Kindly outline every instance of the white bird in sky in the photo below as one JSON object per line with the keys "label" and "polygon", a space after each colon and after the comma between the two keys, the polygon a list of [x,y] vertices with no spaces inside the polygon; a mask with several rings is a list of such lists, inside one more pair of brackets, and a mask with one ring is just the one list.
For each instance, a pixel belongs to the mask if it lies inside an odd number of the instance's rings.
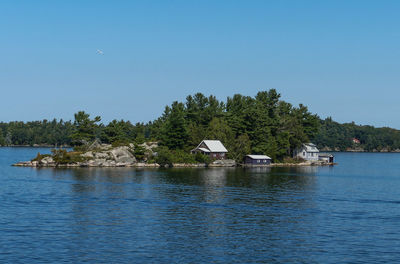
{"label": "white bird in sky", "polygon": [[100,55],[104,55],[104,52],[102,50],[98,49],[97,48],[97,53]]}

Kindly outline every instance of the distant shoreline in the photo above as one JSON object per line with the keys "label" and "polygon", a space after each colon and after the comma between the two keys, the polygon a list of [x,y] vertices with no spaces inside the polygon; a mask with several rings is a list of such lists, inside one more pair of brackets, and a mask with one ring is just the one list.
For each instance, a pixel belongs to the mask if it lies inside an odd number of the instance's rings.
{"label": "distant shoreline", "polygon": [[391,151],[372,151],[356,150],[348,150],[344,151],[328,150],[323,150],[319,152],[322,153],[354,153],[400,153],[400,151],[399,150]]}

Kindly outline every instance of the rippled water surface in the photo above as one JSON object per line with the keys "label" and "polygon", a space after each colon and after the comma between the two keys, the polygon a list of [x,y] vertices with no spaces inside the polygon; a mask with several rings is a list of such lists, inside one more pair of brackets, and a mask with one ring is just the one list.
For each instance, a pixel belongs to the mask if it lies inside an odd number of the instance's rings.
{"label": "rippled water surface", "polygon": [[338,165],[334,167],[317,167],[257,169],[187,169],[145,170],[125,168],[101,169],[42,169],[10,167],[12,163],[34,157],[38,151],[45,153],[49,149],[17,148],[0,148],[0,263],[41,263],[45,262],[94,263],[253,263],[261,262],[274,263],[380,263],[397,262],[400,258],[400,154],[335,153]]}

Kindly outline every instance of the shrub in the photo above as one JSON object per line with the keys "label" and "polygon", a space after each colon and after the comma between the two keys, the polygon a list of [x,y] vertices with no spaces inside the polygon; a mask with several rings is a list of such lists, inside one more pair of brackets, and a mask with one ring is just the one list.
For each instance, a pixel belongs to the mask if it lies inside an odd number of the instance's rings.
{"label": "shrub", "polygon": [[199,153],[195,155],[194,155],[183,150],[171,150],[164,146],[162,147],[157,148],[157,154],[154,160],[156,162],[161,166],[169,165],[170,166],[174,163],[184,163],[189,164],[200,163],[204,163],[209,164],[212,160],[207,156]]}
{"label": "shrub", "polygon": [[119,141],[115,141],[111,143],[112,147],[115,147],[126,146],[130,143],[128,141],[118,140]]}
{"label": "shrub", "polygon": [[139,136],[138,134],[135,140],[136,145],[137,144],[141,144],[145,143],[145,138],[143,134],[139,134]]}
{"label": "shrub", "polygon": [[144,160],[145,154],[146,149],[143,147],[136,144],[135,145],[134,151],[133,155],[139,160]]}
{"label": "shrub", "polygon": [[172,159],[174,163],[186,163],[190,164],[192,163],[196,163],[196,161],[193,155],[182,150],[176,150],[171,152],[172,156]]}
{"label": "shrub", "polygon": [[43,158],[52,156],[49,154],[40,154],[40,152],[38,152],[36,157],[30,161],[36,161],[40,162]]}
{"label": "shrub", "polygon": [[155,158],[155,160],[160,166],[164,166],[169,165],[167,166],[172,166],[173,160],[172,154],[170,150],[166,147],[161,147],[157,148],[157,154]]}
{"label": "shrub", "polygon": [[196,153],[194,157],[195,161],[199,162],[200,163],[210,164],[212,160],[211,159],[210,157],[204,154],[200,153]]}
{"label": "shrub", "polygon": [[83,153],[74,151],[75,152],[68,152],[64,149],[53,149],[52,151],[53,155],[53,159],[56,163],[57,165],[60,164],[68,164],[82,162],[88,160],[80,155]]}
{"label": "shrub", "polygon": [[300,157],[296,157],[294,158],[290,157],[286,157],[283,159],[283,163],[288,163],[295,164],[304,162],[305,160]]}
{"label": "shrub", "polygon": [[88,150],[88,145],[81,145],[79,146],[74,146],[73,150],[76,152],[84,152]]}

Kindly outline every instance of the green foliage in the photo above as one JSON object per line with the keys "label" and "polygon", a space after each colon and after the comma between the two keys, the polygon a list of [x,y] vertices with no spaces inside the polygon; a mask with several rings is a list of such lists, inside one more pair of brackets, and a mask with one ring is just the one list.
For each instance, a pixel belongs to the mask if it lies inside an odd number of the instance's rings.
{"label": "green foliage", "polygon": [[146,140],[143,134],[139,134],[135,139],[136,140],[134,140],[136,144],[141,144],[145,143]]}
{"label": "green foliage", "polygon": [[74,123],[74,127],[73,132],[71,136],[73,146],[74,145],[82,145],[87,144],[95,139],[96,137],[99,133],[99,126],[97,123],[101,122],[101,117],[97,115],[94,119],[90,119],[90,115],[84,112],[85,111],[80,111],[74,115],[75,120]]}
{"label": "green foliage", "polygon": [[199,153],[195,155],[191,154],[186,151],[182,150],[171,150],[164,146],[162,146],[157,149],[157,155],[155,159],[155,162],[162,166],[172,166],[173,163],[184,163],[188,164],[203,163],[209,164],[211,162],[209,157]]}
{"label": "green foliage", "polygon": [[187,126],[185,119],[185,109],[183,103],[179,103],[175,101],[170,108],[166,107],[164,114],[166,118],[163,128],[163,132],[161,136],[161,141],[162,145],[166,146],[170,149],[182,149],[185,145],[187,141],[188,137]]}
{"label": "green foliage", "polygon": [[[320,148],[327,147],[331,149],[337,149],[343,151],[347,149],[361,148],[367,151],[372,151],[376,150],[379,151],[383,150],[392,151],[400,148],[400,131],[398,130],[385,127],[381,128],[376,128],[372,126],[366,126],[356,125],[354,122],[350,123],[340,124],[332,120],[332,118],[327,118],[324,120],[320,120],[321,127],[319,132],[313,141]],[[359,139],[361,144],[354,144],[352,141],[353,137]]]}
{"label": "green foliage", "polygon": [[140,144],[145,142],[145,126],[139,122],[134,126],[131,122],[122,120],[118,121],[113,119],[107,126],[105,126],[101,133],[101,138],[102,142],[114,144],[113,143],[119,142],[119,144],[124,144],[135,141]]}
{"label": "green foliage", "polygon": [[207,164],[207,165],[211,163],[212,161],[210,157],[201,153],[196,153],[194,157],[195,161],[198,163],[203,163]]}
{"label": "green foliage", "polygon": [[136,158],[141,161],[144,160],[145,154],[146,149],[143,147],[139,145],[135,144],[134,153],[133,153]]}
{"label": "green foliage", "polygon": [[86,152],[88,150],[88,146],[86,145],[82,145],[78,146],[74,146],[73,148],[74,152]]}
{"label": "green foliage", "polygon": [[228,157],[233,159],[237,161],[238,162],[243,162],[246,155],[250,153],[251,153],[251,142],[247,134],[243,134],[236,138],[233,143],[233,144],[231,148],[229,153],[228,151]]}
{"label": "green foliage", "polygon": [[128,135],[126,129],[126,125],[127,125],[124,121],[120,120],[122,121],[112,120],[103,130],[102,137],[102,141],[110,143],[120,142],[120,143],[129,141],[128,140]]}
{"label": "green foliage", "polygon": [[195,156],[183,150],[173,150],[172,152],[171,150],[173,164],[174,163],[183,163],[192,164],[196,163]]}
{"label": "green foliage", "polygon": [[68,164],[82,162],[86,161],[87,159],[81,156],[82,153],[80,152],[67,152],[67,150],[63,149],[53,149],[52,152],[52,156],[57,165],[62,164]]}
{"label": "green foliage", "polygon": [[193,96],[187,96],[185,106],[187,119],[196,124],[202,126],[207,126],[211,121],[215,117],[223,117],[225,107],[224,103],[218,101],[215,96],[205,97],[202,93],[197,93]]}
{"label": "green foliage", "polygon": [[165,165],[172,166],[173,160],[173,155],[170,150],[166,147],[162,146],[157,149],[157,155],[155,159],[156,163],[157,163],[161,166],[167,166]]}
{"label": "green foliage", "polygon": [[40,152],[38,152],[36,157],[30,161],[38,161],[38,162],[42,160],[42,159],[46,157],[50,157],[52,155],[48,154],[40,154]]}
{"label": "green foliage", "polygon": [[111,143],[111,146],[114,147],[126,146],[129,142],[127,141],[115,141]]}
{"label": "green foliage", "polygon": [[55,119],[50,122],[48,120],[27,122],[18,122],[0,123],[0,145],[29,145],[31,146],[35,144],[44,145],[70,145],[71,140],[70,137],[73,126],[70,121],[66,122],[62,120],[58,121]]}
{"label": "green foliage", "polygon": [[6,145],[6,142],[1,130],[0,131],[0,146],[2,146]]}
{"label": "green foliage", "polygon": [[231,145],[234,140],[234,134],[232,130],[229,126],[227,122],[227,121],[217,117],[214,117],[210,122],[208,125],[207,134],[207,139],[212,140],[220,140],[228,149],[229,150],[231,149]]}
{"label": "green foliage", "polygon": [[206,136],[206,134],[207,132],[205,127],[198,125],[192,122],[193,123],[189,123],[188,128],[188,132],[189,136],[187,144],[189,146],[195,146],[199,144]]}

